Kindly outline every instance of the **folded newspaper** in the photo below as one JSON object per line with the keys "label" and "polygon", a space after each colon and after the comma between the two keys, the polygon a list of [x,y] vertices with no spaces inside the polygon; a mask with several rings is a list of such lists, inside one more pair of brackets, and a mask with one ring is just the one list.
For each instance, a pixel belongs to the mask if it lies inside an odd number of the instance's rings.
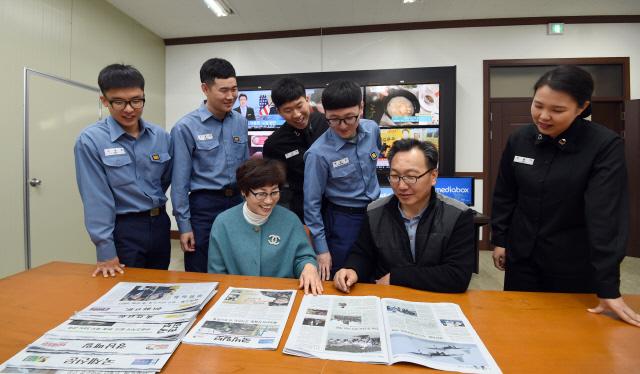
{"label": "folded newspaper", "polygon": [[316,358],[386,364],[390,365],[399,362],[409,362],[436,369],[472,373],[500,373],[501,371],[458,305],[450,303],[433,303],[411,302],[388,298],[382,299],[372,296],[315,296],[305,295],[283,352],[288,354]]}
{"label": "folded newspaper", "polygon": [[265,349],[277,349],[280,340],[296,295],[296,290],[280,290],[239,288],[229,287],[212,308],[208,311],[194,328],[184,337],[183,342],[193,344],[215,345],[246,348]]}
{"label": "folded newspaper", "polygon": [[165,314],[201,310],[216,293],[218,286],[218,282],[200,283],[140,283],[120,282],[98,300],[83,310],[81,313],[120,314]]}
{"label": "folded newspaper", "polygon": [[198,313],[217,292],[218,283],[133,283],[121,282],[84,310],[75,314],[68,320],[51,330],[10,359],[0,369],[0,373],[64,373],[68,371],[74,373],[147,373],[160,371],[171,356],[188,330],[194,323]]}

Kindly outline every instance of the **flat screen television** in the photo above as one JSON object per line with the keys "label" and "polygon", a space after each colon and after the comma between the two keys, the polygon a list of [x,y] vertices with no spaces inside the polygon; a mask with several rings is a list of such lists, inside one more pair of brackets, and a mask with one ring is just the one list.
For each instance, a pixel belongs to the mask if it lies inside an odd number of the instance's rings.
{"label": "flat screen television", "polygon": [[440,84],[412,84],[410,85],[381,85],[365,87],[365,104],[364,117],[376,121],[381,127],[428,126],[439,126],[440,106]]}
{"label": "flat screen television", "polygon": [[252,130],[248,131],[249,143],[249,152],[251,158],[262,158],[262,152],[264,144],[267,139],[273,132],[268,130]]}
{"label": "flat screen television", "polygon": [[396,140],[410,138],[416,139],[422,141],[431,141],[439,150],[439,128],[411,127],[404,127],[400,128],[381,128],[380,132],[382,147],[380,155],[377,161],[377,168],[383,170],[389,168],[389,163],[387,157],[388,152]]}
{"label": "flat screen television", "polygon": [[247,97],[247,107],[252,109],[253,116],[249,115],[249,109],[247,112],[248,127],[252,130],[272,130],[282,125],[285,121],[281,116],[277,114],[277,111],[271,100],[271,90],[245,90],[240,91],[237,99],[233,106],[234,110],[240,107],[240,101],[243,95]]}
{"label": "flat screen television", "polygon": [[[474,206],[474,177],[438,177],[435,187],[436,192],[459,201],[468,206]],[[392,188],[388,186],[381,186],[380,198],[382,198],[393,194]]]}
{"label": "flat screen television", "polygon": [[439,176],[436,183],[435,188],[436,191],[441,194],[457,200],[469,206],[474,205],[474,177],[441,177]]}

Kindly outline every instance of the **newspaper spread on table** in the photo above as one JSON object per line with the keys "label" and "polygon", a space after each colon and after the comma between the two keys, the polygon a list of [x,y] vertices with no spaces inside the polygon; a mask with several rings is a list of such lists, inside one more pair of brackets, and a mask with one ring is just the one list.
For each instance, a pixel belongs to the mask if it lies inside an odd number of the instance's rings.
{"label": "newspaper spread on table", "polygon": [[200,283],[142,283],[120,282],[103,296],[82,311],[82,313],[117,314],[161,314],[201,310],[208,301],[214,296],[218,286],[218,282]]}
{"label": "newspaper spread on table", "polygon": [[383,334],[383,322],[380,310],[380,298],[373,296],[333,296],[329,295],[317,296],[306,295],[303,299],[290,334],[284,349],[284,353],[303,356],[327,359],[379,363],[388,363],[388,352]]}
{"label": "newspaper spread on table", "polygon": [[437,369],[471,373],[501,373],[499,368],[458,305],[450,303],[431,303],[411,302],[394,299],[382,299],[372,296],[312,296],[306,295],[302,302],[283,352],[288,354],[327,359],[392,364],[398,362],[409,362]]}
{"label": "newspaper spread on table", "polygon": [[389,349],[390,363],[401,362],[410,362],[437,369],[473,373],[501,373],[500,369],[457,304],[449,303],[433,303],[411,302],[388,298],[381,300]]}
{"label": "newspaper spread on table", "polygon": [[246,348],[267,349],[277,349],[281,337],[296,295],[296,290],[279,290],[239,288],[229,287],[216,303],[203,317],[195,327],[184,337],[183,342],[193,344],[217,345]]}
{"label": "newspaper spread on table", "polygon": [[218,282],[161,284],[121,282],[94,303],[50,331],[0,366],[0,372],[55,373],[74,372],[144,373],[160,371],[171,356],[188,330],[194,323],[198,312],[217,292]]}

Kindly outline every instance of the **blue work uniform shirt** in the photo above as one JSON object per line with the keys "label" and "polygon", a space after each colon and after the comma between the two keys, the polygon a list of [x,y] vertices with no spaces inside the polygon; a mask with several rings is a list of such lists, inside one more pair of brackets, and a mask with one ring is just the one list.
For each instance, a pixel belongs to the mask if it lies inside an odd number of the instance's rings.
{"label": "blue work uniform shirt", "polygon": [[398,209],[403,220],[408,236],[410,243],[410,249],[414,262],[416,258],[415,252],[416,254],[415,247],[415,239],[418,226],[421,219],[427,208],[422,209],[417,215],[412,218],[407,218],[404,213],[399,203],[398,204]]}
{"label": "blue work uniform shirt", "polygon": [[76,141],[74,149],[77,182],[84,208],[85,225],[92,241],[96,246],[98,261],[105,261],[117,256],[113,237],[116,215],[145,211],[164,205],[167,200],[165,192],[170,183],[172,166],[172,147],[169,134],[160,127],[140,119],[140,131],[137,139],[126,133],[113,117],[109,117],[99,121],[83,130]]}
{"label": "blue work uniform shirt", "polygon": [[373,121],[365,119],[360,119],[355,141],[346,140],[337,135],[331,128],[318,138],[304,155],[305,164],[304,179],[304,213],[305,223],[311,232],[316,253],[326,253],[328,249],[321,210],[323,198],[334,204],[349,207],[363,208],[380,196],[380,190],[376,172],[376,165],[380,152],[381,146],[380,131],[378,125]]}
{"label": "blue work uniform shirt", "polygon": [[171,194],[174,215],[181,233],[192,232],[190,219],[189,192],[199,190],[219,190],[235,184],[236,180],[235,174],[238,167],[249,158],[248,137],[248,122],[241,114],[233,110],[227,113],[223,119],[216,118],[208,109],[205,101],[199,108],[189,113],[180,119],[171,130],[171,139],[174,149],[174,163]]}

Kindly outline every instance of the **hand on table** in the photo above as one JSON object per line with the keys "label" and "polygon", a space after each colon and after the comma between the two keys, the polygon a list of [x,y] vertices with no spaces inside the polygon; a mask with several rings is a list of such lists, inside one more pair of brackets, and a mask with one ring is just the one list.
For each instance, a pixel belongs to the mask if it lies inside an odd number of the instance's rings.
{"label": "hand on table", "polygon": [[375,281],[376,284],[381,285],[390,285],[390,273],[387,273],[386,275]]}
{"label": "hand on table", "polygon": [[607,299],[599,298],[599,305],[594,308],[587,309],[589,312],[598,314],[609,311],[612,312],[624,321],[634,326],[640,327],[640,315],[631,309],[624,301],[622,297],[620,297],[613,299]]}
{"label": "hand on table", "polygon": [[343,268],[336,273],[334,277],[334,286],[339,290],[346,293],[350,293],[350,287],[356,283],[357,283],[358,279],[357,273],[353,269],[349,269]]}
{"label": "hand on table", "polygon": [[314,295],[319,295],[323,293],[323,287],[318,270],[314,264],[307,263],[304,267],[299,279],[300,281],[299,285],[299,289],[304,289],[305,295],[310,293],[310,292]]}
{"label": "hand on table", "polygon": [[93,277],[95,277],[102,272],[103,277],[109,277],[107,276],[115,277],[117,272],[124,275],[124,269],[125,265],[120,263],[119,259],[117,256],[109,260],[103,261],[97,261],[97,266],[95,270],[92,274]]}

